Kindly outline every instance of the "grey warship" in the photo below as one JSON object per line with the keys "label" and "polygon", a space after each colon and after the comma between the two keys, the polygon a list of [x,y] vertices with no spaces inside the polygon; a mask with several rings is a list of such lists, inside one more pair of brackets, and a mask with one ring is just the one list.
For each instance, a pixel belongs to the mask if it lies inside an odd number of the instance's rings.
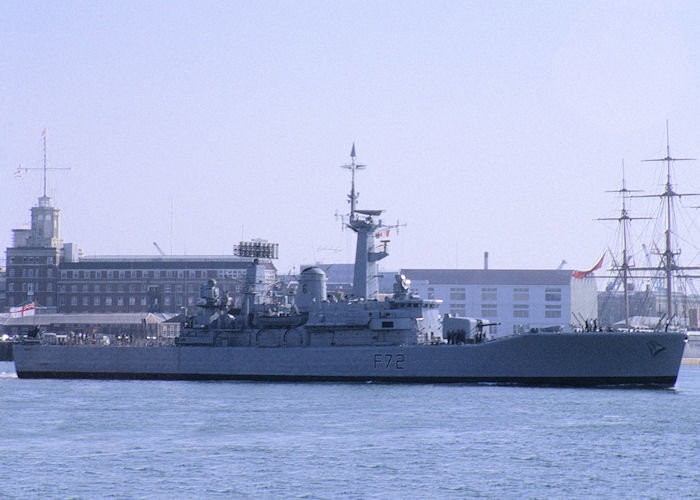
{"label": "grey warship", "polygon": [[567,386],[632,385],[671,387],[676,381],[687,337],[683,332],[533,331],[505,337],[489,338],[481,321],[439,314],[440,300],[426,300],[411,292],[409,281],[397,275],[392,296],[378,300],[377,262],[388,255],[387,241],[375,248],[375,234],[386,227],[379,218],[383,210],[357,209],[358,194],[355,188],[355,172],[364,166],[357,164],[354,145],[348,167],[352,178],[346,226],[357,234],[352,296],[345,298],[328,296],[324,271],[314,266],[301,270],[295,297],[290,304],[272,300],[267,292],[263,264],[255,260],[247,270],[244,303],[235,309],[231,300],[212,278],[200,288],[200,312],[187,317],[174,346],[44,345],[35,337],[13,347],[18,378],[178,379],[183,380],[350,381],[417,383],[482,383]]}

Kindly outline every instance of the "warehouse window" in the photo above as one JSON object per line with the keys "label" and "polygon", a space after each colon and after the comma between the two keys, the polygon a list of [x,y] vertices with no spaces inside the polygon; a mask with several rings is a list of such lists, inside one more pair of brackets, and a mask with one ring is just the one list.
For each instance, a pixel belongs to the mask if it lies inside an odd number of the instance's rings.
{"label": "warehouse window", "polygon": [[455,304],[451,304],[450,307],[450,314],[452,315],[459,316],[463,317],[466,316],[466,305],[462,303],[459,303]]}
{"label": "warehouse window", "polygon": [[561,316],[561,305],[551,305],[547,304],[546,306],[545,304],[545,318],[560,318]]}
{"label": "warehouse window", "polygon": [[513,307],[513,317],[516,318],[525,318],[529,317],[529,305],[518,304],[514,304]]}
{"label": "warehouse window", "polygon": [[497,317],[497,305],[495,304],[482,304],[481,307],[481,316],[486,317]]}

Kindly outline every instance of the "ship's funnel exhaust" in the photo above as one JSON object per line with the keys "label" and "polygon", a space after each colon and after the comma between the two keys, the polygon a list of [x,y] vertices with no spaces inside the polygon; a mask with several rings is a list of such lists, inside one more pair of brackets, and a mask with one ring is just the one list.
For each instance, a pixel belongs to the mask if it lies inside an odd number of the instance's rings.
{"label": "ship's funnel exhaust", "polygon": [[320,303],[326,300],[326,276],[323,270],[317,267],[310,267],[305,269],[301,273],[299,283],[299,288],[296,295],[296,304],[299,310],[303,312],[311,310],[313,305]]}

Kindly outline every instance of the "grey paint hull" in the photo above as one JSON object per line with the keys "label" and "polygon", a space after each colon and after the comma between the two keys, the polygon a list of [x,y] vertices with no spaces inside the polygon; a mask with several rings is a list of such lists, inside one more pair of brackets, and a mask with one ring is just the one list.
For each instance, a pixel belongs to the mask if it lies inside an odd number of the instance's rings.
{"label": "grey paint hull", "polygon": [[584,386],[614,384],[637,384],[671,386],[675,384],[685,344],[685,335],[676,333],[606,333],[534,333],[499,339],[481,344],[442,345],[316,347],[218,347],[194,346],[162,347],[68,346],[17,344],[14,350],[16,368],[19,378],[179,379],[210,380],[224,379],[324,381],[439,382],[478,382]]}

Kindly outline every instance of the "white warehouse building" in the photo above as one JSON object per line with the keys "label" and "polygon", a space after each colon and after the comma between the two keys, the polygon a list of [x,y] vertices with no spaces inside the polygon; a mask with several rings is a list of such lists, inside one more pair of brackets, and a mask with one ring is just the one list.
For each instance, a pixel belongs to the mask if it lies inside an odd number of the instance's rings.
{"label": "white warehouse building", "polygon": [[492,270],[440,269],[404,269],[400,272],[411,280],[411,289],[424,298],[442,300],[440,312],[459,316],[477,318],[500,325],[489,328],[492,334],[502,336],[537,328],[571,325],[582,326],[587,321],[592,325],[597,318],[597,290],[594,278],[577,279],[573,277],[571,270]]}

